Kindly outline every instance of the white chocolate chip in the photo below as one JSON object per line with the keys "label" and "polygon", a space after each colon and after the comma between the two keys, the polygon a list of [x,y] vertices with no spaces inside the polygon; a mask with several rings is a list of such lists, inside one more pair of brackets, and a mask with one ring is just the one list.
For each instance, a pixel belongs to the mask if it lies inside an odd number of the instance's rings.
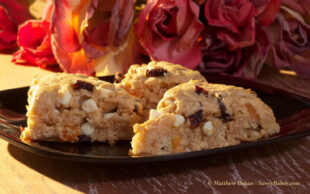
{"label": "white chocolate chip", "polygon": [[205,122],[203,126],[203,132],[208,136],[212,135],[214,133],[213,126],[211,121],[207,121],[209,122]]}
{"label": "white chocolate chip", "polygon": [[60,102],[63,106],[67,107],[72,97],[71,93],[67,90],[66,89],[62,95],[61,100],[60,98]]}
{"label": "white chocolate chip", "polygon": [[159,117],[161,114],[162,113],[154,109],[151,109],[149,115],[149,119],[153,119]]}
{"label": "white chocolate chip", "polygon": [[118,114],[115,112],[111,113],[107,113],[104,115],[104,119],[108,120],[109,119]]}
{"label": "white chocolate chip", "polygon": [[59,114],[59,111],[56,109],[54,109],[53,112],[55,114]]}
{"label": "white chocolate chip", "polygon": [[93,134],[93,133],[95,129],[90,123],[85,123],[81,125],[81,129],[83,134],[88,136]]}
{"label": "white chocolate chip", "polygon": [[175,114],[175,118],[174,127],[178,127],[182,125],[185,121],[185,118],[181,115]]}
{"label": "white chocolate chip", "polygon": [[100,91],[102,97],[103,96],[105,98],[111,97],[110,96],[112,92],[112,90],[103,88],[102,88],[98,91]]}
{"label": "white chocolate chip", "polygon": [[97,110],[95,109],[99,109],[98,108],[95,101],[91,99],[87,99],[89,100],[84,101],[82,105],[82,109],[86,112],[88,113]]}
{"label": "white chocolate chip", "polygon": [[166,100],[163,102],[167,105],[173,105],[174,103],[175,102],[170,100]]}

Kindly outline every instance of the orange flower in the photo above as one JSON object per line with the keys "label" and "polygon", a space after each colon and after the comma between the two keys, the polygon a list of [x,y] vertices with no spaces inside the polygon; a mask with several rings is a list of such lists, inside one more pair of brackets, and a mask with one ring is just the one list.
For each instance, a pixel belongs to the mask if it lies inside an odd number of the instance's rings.
{"label": "orange flower", "polygon": [[[81,73],[91,75],[96,72],[100,72],[104,74],[111,74],[117,71],[125,71],[128,66],[133,63],[136,55],[129,51],[134,51],[135,41],[134,33],[129,33],[132,25],[134,12],[134,0],[108,0],[102,1],[94,0],[90,1],[86,0],[59,0],[54,2],[54,6],[53,15],[51,23],[52,41],[53,52],[62,69],[66,72],[73,73]],[[126,57],[122,56],[127,53],[132,53],[132,55]]]}

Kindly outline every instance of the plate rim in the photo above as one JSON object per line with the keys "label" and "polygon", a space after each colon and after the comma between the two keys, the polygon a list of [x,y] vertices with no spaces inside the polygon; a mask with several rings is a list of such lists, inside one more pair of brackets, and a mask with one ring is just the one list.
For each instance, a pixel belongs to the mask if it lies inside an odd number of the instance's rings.
{"label": "plate rim", "polygon": [[158,162],[194,158],[216,154],[225,153],[231,151],[236,151],[254,147],[268,145],[288,140],[301,138],[310,135],[310,130],[279,137],[264,139],[252,142],[246,142],[231,146],[216,148],[205,150],[168,154],[161,155],[143,156],[92,156],[70,153],[60,151],[54,152],[42,149],[31,145],[21,141],[17,141],[12,138],[8,135],[0,131],[0,138],[17,147],[23,150],[32,152],[32,153],[49,158],[61,160],[80,162],[95,163],[107,163],[122,164],[126,163],[130,164],[135,163]]}

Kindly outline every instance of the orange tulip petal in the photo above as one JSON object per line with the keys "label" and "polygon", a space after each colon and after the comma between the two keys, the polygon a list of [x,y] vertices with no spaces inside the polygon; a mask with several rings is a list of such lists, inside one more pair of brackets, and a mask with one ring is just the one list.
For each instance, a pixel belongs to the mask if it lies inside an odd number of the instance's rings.
{"label": "orange tulip petal", "polygon": [[61,47],[65,52],[73,52],[78,51],[82,48],[81,47],[76,29],[78,28],[78,25],[76,21],[79,18],[74,13],[73,9],[79,9],[70,7],[70,4],[74,4],[72,3],[76,1],[68,0],[56,0],[58,1],[54,1],[54,7],[53,14],[51,22],[51,30],[56,40]]}
{"label": "orange tulip petal", "polygon": [[73,52],[68,52],[61,48],[58,44],[54,35],[52,35],[52,46],[54,55],[60,66],[65,72],[70,73],[80,73],[88,75],[93,75],[94,73],[94,66],[93,61],[88,59],[85,54],[84,50],[80,49],[79,51]]}
{"label": "orange tulip petal", "polygon": [[52,41],[52,48],[56,59],[60,66],[65,72],[70,73],[80,73],[88,75],[94,74],[94,65],[92,60],[88,59],[83,49],[81,41],[79,39],[79,31],[81,23],[85,16],[89,6],[89,2],[86,0],[58,0],[54,1],[54,5],[53,16],[51,21]]}

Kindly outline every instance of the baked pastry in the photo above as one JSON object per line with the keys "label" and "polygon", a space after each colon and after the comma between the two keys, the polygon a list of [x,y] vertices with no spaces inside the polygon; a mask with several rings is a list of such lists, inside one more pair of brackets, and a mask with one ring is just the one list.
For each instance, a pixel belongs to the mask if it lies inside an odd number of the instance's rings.
{"label": "baked pastry", "polygon": [[155,155],[208,149],[234,145],[238,144],[245,141],[253,141],[264,138],[279,132],[279,126],[276,122],[273,112],[270,108],[258,98],[254,92],[238,87],[216,84],[211,84],[201,81],[193,80],[177,86],[169,90],[165,93],[163,98],[159,103],[156,110],[151,110],[149,120],[142,124],[136,124],[134,127],[135,134],[132,140],[132,155]]}
{"label": "baked pastry", "polygon": [[95,141],[104,142],[108,141],[111,144],[118,140],[130,140],[133,135],[132,125],[136,123],[140,122],[143,116],[142,107],[140,100],[128,94],[124,89],[118,88],[111,83],[105,82],[93,77],[88,77],[81,75],[59,73],[39,78],[33,79],[28,95],[28,110],[27,115],[28,119],[26,128],[22,131],[21,138],[26,141],[38,140],[49,141],[75,142],[84,141]]}
{"label": "baked pastry", "polygon": [[165,92],[169,89],[179,84],[186,82],[190,80],[197,80],[206,81],[204,77],[197,71],[192,70],[182,66],[162,61],[160,62],[153,61],[148,64],[138,65],[132,65],[124,76],[117,74],[115,75],[116,81],[121,83],[117,85],[122,86],[126,90],[132,95],[136,96],[143,102],[144,108],[147,110],[155,108]]}

